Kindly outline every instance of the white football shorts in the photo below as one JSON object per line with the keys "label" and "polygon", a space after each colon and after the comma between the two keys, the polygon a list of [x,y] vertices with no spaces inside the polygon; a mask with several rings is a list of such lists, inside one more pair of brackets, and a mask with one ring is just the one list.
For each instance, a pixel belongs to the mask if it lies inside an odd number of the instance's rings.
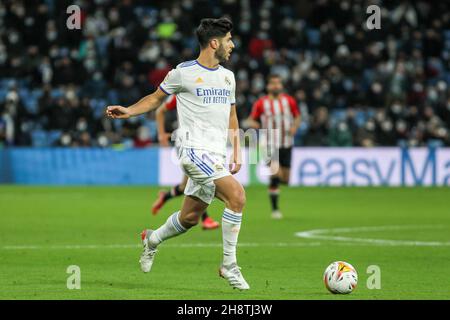
{"label": "white football shorts", "polygon": [[216,180],[231,174],[225,165],[226,157],[222,155],[203,150],[188,148],[180,148],[179,153],[180,162],[182,169],[189,178],[185,189],[184,194],[197,197],[209,205],[215,197],[215,187],[214,180]]}

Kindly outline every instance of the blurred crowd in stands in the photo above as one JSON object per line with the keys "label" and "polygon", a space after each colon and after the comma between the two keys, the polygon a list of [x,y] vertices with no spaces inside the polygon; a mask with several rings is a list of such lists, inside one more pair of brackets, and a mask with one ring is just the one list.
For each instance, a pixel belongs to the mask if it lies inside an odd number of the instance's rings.
{"label": "blurred crowd in stands", "polygon": [[[103,114],[106,105],[118,104],[128,106],[154,90],[163,79],[168,71],[182,61],[195,59],[199,49],[193,32],[202,17],[229,16],[234,23],[234,39],[236,46],[231,59],[225,66],[234,71],[237,83],[237,102],[240,125],[245,128],[253,102],[265,92],[265,78],[270,72],[282,75],[287,92],[296,98],[302,113],[302,124],[295,137],[296,146],[422,146],[430,144],[450,146],[450,3],[446,1],[419,1],[279,0],[179,0],[173,1],[113,0],[1,0],[0,5],[0,146],[109,146],[142,147],[157,144],[154,113],[125,121],[106,120]],[[368,30],[366,8],[374,3],[381,8],[381,30]],[[81,30],[69,30],[65,23],[70,15],[66,10],[72,3],[81,7]],[[166,124],[169,132],[176,127],[176,113],[171,113]]]}

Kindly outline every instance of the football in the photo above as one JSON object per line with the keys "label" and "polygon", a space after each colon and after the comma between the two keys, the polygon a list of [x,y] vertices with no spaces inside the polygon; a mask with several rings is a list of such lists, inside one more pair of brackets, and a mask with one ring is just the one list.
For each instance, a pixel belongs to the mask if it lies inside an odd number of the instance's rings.
{"label": "football", "polygon": [[331,293],[336,294],[349,294],[356,288],[358,279],[356,270],[352,265],[346,262],[341,261],[337,261],[330,264],[326,269],[323,276],[324,283],[326,287]]}

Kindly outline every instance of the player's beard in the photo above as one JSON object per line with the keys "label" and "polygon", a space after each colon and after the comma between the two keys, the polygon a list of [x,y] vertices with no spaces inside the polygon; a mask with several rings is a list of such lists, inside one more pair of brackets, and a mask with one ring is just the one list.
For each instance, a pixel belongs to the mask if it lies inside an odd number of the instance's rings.
{"label": "player's beard", "polygon": [[217,50],[216,50],[214,54],[216,59],[220,62],[218,63],[223,63],[227,61],[227,53],[222,44],[221,44]]}
{"label": "player's beard", "polygon": [[272,90],[268,92],[272,95],[272,96],[277,97],[282,93],[282,90]]}

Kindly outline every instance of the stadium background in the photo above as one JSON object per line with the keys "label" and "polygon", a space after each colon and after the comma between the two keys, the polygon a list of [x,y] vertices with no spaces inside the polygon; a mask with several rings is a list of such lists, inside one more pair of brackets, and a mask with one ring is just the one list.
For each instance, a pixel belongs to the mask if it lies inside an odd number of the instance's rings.
{"label": "stadium background", "polygon": [[[287,92],[296,97],[302,112],[302,124],[295,137],[295,146],[307,147],[444,147],[450,145],[450,75],[449,66],[450,46],[449,9],[445,2],[433,5],[425,1],[313,1],[100,1],[48,1],[3,1],[0,7],[0,142],[2,146],[0,180],[5,183],[136,184],[165,184],[157,175],[149,173],[145,179],[135,179],[136,175],[130,169],[117,179],[111,178],[110,170],[94,165],[101,159],[110,159],[103,166],[120,167],[132,157],[141,169],[150,157],[153,165],[161,160],[155,151],[146,151],[137,156],[129,149],[157,146],[156,127],[154,113],[127,121],[113,121],[103,118],[104,107],[109,104],[129,105],[155,89],[169,70],[181,61],[194,59],[198,50],[193,32],[201,17],[229,15],[235,22],[234,37],[236,48],[228,67],[235,71],[237,82],[237,101],[240,124],[244,129],[253,102],[264,93],[266,75],[271,72],[279,73],[285,81]],[[432,165],[438,172],[437,184],[446,184],[446,162],[432,164],[422,180],[420,174],[427,158],[417,156],[409,173],[418,177],[418,183],[432,184]],[[14,147],[47,148],[51,147],[121,149],[122,155],[108,152],[20,150],[15,152]],[[368,5],[378,3],[381,7],[381,30],[368,30],[365,22],[369,15],[365,11]],[[69,30],[66,25],[69,14],[65,11],[71,3],[81,7],[81,30]],[[374,185],[376,170],[363,164],[355,184]],[[168,132],[176,128],[176,112],[171,112],[166,123]],[[81,169],[91,162],[99,179]],[[353,170],[354,162],[344,158],[346,172]],[[59,178],[44,178],[52,174],[45,167],[62,173]],[[335,154],[324,152],[325,163],[335,158]],[[314,184],[327,184],[326,173]],[[439,150],[440,158],[450,159],[448,152]],[[398,173],[403,170],[400,159],[396,164]],[[298,177],[300,168],[295,167],[292,174]],[[255,183],[262,179],[244,178]],[[363,156],[362,161],[372,160]],[[335,184],[351,184],[344,181]]]}
{"label": "stadium background", "polygon": [[[448,186],[450,182],[450,65],[450,10],[448,2],[409,1],[245,0],[116,1],[6,0],[0,1],[0,210],[0,299],[435,299],[449,299],[448,265],[449,241],[448,187],[424,188],[420,185]],[[127,121],[110,121],[102,115],[107,104],[128,104],[153,91],[168,71],[182,61],[196,58],[197,46],[192,32],[202,17],[230,16],[235,24],[234,37],[237,46],[228,65],[236,74],[240,126],[244,128],[252,104],[264,91],[265,76],[272,71],[282,75],[288,92],[297,98],[302,114],[302,124],[296,135],[291,188],[283,187],[280,200],[284,220],[271,221],[266,186],[261,166],[245,166],[238,177],[248,186],[245,222],[240,237],[239,260],[252,289],[248,294],[235,294],[215,276],[221,248],[220,232],[204,232],[198,228],[163,246],[150,278],[140,272],[137,261],[140,251],[138,233],[144,225],[159,226],[169,213],[179,209],[180,200],[171,201],[156,218],[150,215],[150,206],[160,187],[178,182],[182,178],[170,158],[171,149],[158,148],[154,113]],[[348,297],[329,295],[323,287],[322,272],[330,262],[343,259],[355,265],[361,279],[357,291]],[[382,271],[382,290],[370,290],[365,286],[367,266],[378,265]],[[66,28],[67,6],[74,4],[81,6],[82,30],[70,30]],[[82,290],[68,290],[66,267],[75,263],[82,269]],[[366,30],[367,5],[381,6],[381,30]],[[303,185],[336,186],[419,186],[408,188],[304,188]],[[223,209],[216,200],[209,213],[218,220]],[[175,127],[176,114],[172,113],[165,124],[169,131]],[[313,238],[293,237],[300,231]],[[120,185],[104,187],[91,184]],[[48,185],[82,185],[53,187]]]}

